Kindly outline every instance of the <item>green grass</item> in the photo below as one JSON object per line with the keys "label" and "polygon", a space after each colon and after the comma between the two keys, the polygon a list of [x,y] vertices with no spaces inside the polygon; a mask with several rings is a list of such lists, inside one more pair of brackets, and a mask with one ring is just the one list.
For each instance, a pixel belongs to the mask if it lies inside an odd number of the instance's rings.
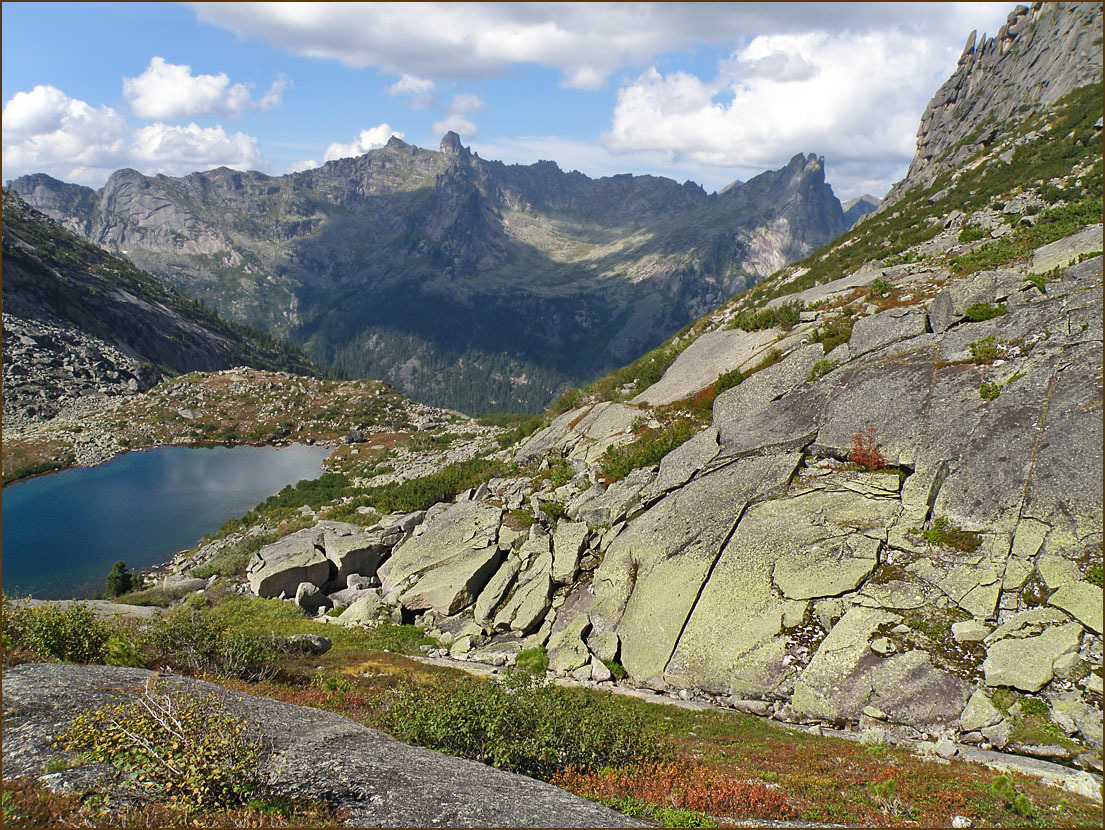
{"label": "green grass", "polygon": [[603,475],[609,480],[615,480],[623,478],[635,469],[659,463],[666,455],[691,438],[696,432],[695,426],[689,421],[681,418],[657,429],[646,429],[630,444],[610,448],[602,455],[601,466]]}

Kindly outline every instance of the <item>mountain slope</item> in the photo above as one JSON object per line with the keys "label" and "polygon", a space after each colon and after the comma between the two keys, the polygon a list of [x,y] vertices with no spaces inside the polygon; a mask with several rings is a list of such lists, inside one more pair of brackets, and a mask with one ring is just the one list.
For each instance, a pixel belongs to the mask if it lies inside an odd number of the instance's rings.
{"label": "mountain slope", "polygon": [[239,324],[225,322],[205,306],[171,286],[76,236],[29,206],[12,191],[3,192],[3,294],[5,318],[5,413],[31,407],[31,413],[49,414],[58,399],[78,394],[82,388],[102,391],[120,381],[122,393],[150,387],[164,370],[171,373],[223,369],[238,365],[308,374],[327,373],[296,347]]}
{"label": "mountain slope", "polygon": [[824,243],[846,229],[840,205],[825,182],[822,159],[798,155],[785,167],[708,196],[699,186],[650,176],[617,176],[595,180],[544,161],[527,167],[486,161],[471,152],[450,132],[436,153],[395,140],[363,156],[329,162],[321,168],[280,177],[220,169],[176,179],[118,170],[100,192],[83,189],[39,175],[19,178],[11,186],[31,203],[96,244],[126,252],[136,263],[218,308],[221,313],[302,342],[311,354],[354,375],[384,377],[417,398],[467,409],[534,409],[545,405],[558,387],[599,375],[653,345],[731,294]]}
{"label": "mountain slope", "polygon": [[[718,308],[631,365],[561,400],[540,430],[502,454],[519,472],[495,477],[449,503],[404,505],[427,508],[421,526],[363,569],[381,585],[370,600],[450,643],[449,654],[496,665],[512,664],[524,650],[545,649],[551,674],[585,683],[609,684],[615,661],[629,684],[792,723],[857,728],[871,741],[934,748],[937,739],[1059,760],[1074,766],[1065,784],[1094,798],[1100,790],[1102,622],[1102,95],[1099,75],[1051,104],[1036,100],[960,166],[901,191],[899,199],[827,246]],[[410,474],[396,453],[383,474],[356,461],[346,471],[362,488],[319,512],[320,519],[389,508],[388,487]],[[244,574],[258,596],[278,595],[286,556],[289,580],[299,578],[286,541],[261,549]],[[1032,71],[1047,79],[1068,57],[1058,36]]]}

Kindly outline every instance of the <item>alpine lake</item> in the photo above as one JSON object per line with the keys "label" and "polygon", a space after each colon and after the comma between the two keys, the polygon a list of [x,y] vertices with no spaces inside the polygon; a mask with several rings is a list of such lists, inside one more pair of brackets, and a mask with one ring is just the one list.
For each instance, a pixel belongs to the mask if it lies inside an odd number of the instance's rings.
{"label": "alpine lake", "polygon": [[173,446],[130,452],[95,467],[73,468],[5,486],[2,496],[2,584],[7,596],[30,596],[40,599],[87,598],[103,589],[105,579],[114,562],[123,560],[129,569],[142,569],[167,562],[176,553],[191,547],[230,518],[240,516],[288,484],[318,477],[331,448],[320,446],[261,447],[244,445],[197,448]]}

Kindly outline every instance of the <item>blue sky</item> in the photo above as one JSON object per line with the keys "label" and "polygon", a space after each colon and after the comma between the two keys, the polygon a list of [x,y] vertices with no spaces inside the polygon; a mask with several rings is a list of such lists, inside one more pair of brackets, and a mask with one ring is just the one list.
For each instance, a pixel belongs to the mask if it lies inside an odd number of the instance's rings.
{"label": "blue sky", "polygon": [[824,154],[828,179],[842,200],[868,192],[881,196],[909,167],[920,116],[935,91],[952,71],[971,29],[995,34],[1013,3],[887,4],[478,4],[191,4],[3,3],[3,179],[38,171],[98,188],[119,167],[177,175],[222,165],[279,174],[381,146],[393,132],[412,144],[436,148],[445,129],[455,129],[483,157],[523,164],[546,158],[593,176],[647,172],[700,183],[709,191],[782,165],[798,152]]}

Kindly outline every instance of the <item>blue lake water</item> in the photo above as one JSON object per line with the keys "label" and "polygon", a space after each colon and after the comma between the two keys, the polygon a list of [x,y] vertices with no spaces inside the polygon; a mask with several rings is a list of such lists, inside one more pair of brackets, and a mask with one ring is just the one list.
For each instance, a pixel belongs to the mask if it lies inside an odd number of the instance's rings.
{"label": "blue lake water", "polygon": [[319,477],[328,447],[296,445],[282,448],[245,446],[200,448],[166,447],[128,453],[96,467],[69,469],[10,485],[2,491],[2,582],[5,592],[45,599],[89,597],[102,588],[104,580],[114,561],[124,560],[129,568],[142,568],[168,561],[174,553],[195,545],[203,535],[217,529],[226,520],[241,515],[288,484]]}

